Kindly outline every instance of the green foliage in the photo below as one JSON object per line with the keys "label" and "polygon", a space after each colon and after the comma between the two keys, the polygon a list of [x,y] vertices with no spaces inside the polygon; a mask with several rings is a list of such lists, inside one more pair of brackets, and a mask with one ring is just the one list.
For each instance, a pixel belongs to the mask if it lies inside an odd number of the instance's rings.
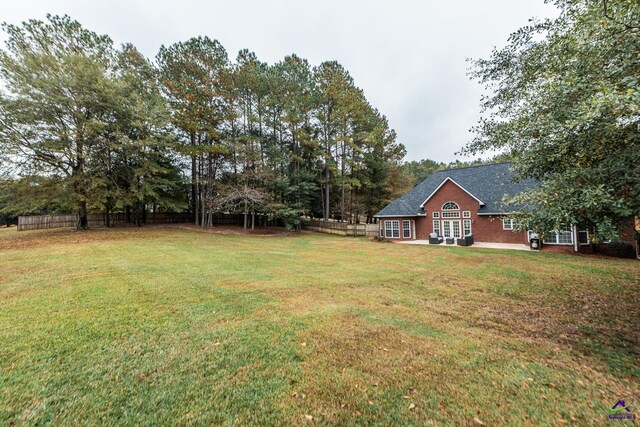
{"label": "green foliage", "polygon": [[[154,65],[129,43],[116,50],[108,37],[95,34],[68,17],[48,16],[46,21],[31,20],[19,26],[5,25],[7,49],[0,52],[0,70],[4,91],[0,96],[0,150],[7,155],[2,160],[14,167],[11,177],[24,186],[19,200],[12,198],[10,210],[22,213],[41,211],[48,202],[53,209],[76,209],[83,219],[89,212],[135,212],[139,220],[145,209],[190,209],[196,224],[208,225],[213,213],[233,191],[260,195],[261,204],[251,203],[247,213],[277,213],[288,224],[300,224],[293,216],[321,214],[351,221],[369,218],[405,186],[396,167],[406,152],[383,115],[370,105],[345,68],[336,62],[327,62],[314,67],[295,53],[272,65],[260,62],[254,53],[243,49],[232,63],[221,43],[206,37],[197,37],[160,48]],[[46,185],[59,184],[53,192],[38,191]]]}
{"label": "green foliage", "polygon": [[18,214],[70,210],[74,204],[81,218],[80,226],[85,227],[87,210],[98,210],[108,214],[115,210],[134,208],[140,211],[145,204],[180,204],[163,200],[162,196],[180,185],[179,169],[169,160],[172,137],[165,132],[169,116],[158,86],[154,67],[132,45],[125,45],[119,50],[114,49],[110,39],[87,30],[69,17],[48,16],[46,21],[29,20],[21,26],[3,25],[8,37],[5,50],[0,52],[0,71],[6,91],[0,96],[0,150],[12,154],[17,174],[23,177],[12,182],[21,189],[6,208]]}
{"label": "green foliage", "polygon": [[444,165],[443,163],[439,163],[433,160],[429,159],[424,159],[419,161],[413,161],[407,162],[403,164],[403,168],[410,174],[412,178],[412,182],[414,186],[418,184],[431,175],[442,168]]}
{"label": "green foliage", "polygon": [[210,140],[214,139],[217,125],[221,123],[223,119],[224,109],[223,98],[226,87],[229,83],[228,58],[225,48],[216,40],[212,40],[205,36],[190,39],[185,42],[179,42],[167,47],[162,45],[156,58],[159,66],[161,80],[168,100],[172,107],[172,117],[174,126],[185,133],[191,145],[184,148],[186,154],[195,154],[201,151],[194,147],[198,144],[194,140],[197,136]]}
{"label": "green foliage", "polygon": [[51,215],[67,213],[73,209],[74,203],[71,190],[69,192],[70,181],[56,176],[50,178],[35,175],[14,179],[8,179],[0,180],[0,214],[9,217],[16,217],[20,215]]}
{"label": "green foliage", "polygon": [[68,17],[48,16],[46,22],[31,20],[19,26],[4,24],[3,28],[7,32],[6,50],[0,52],[0,74],[3,79],[4,92],[0,97],[0,150],[20,157],[22,172],[28,174],[57,175],[69,181],[79,212],[86,217],[90,176],[86,169],[86,164],[90,159],[90,153],[98,143],[99,137],[108,127],[108,121],[112,111],[117,105],[113,96],[115,89],[109,74],[114,62],[114,54],[110,38],[83,29],[80,24]]}
{"label": "green foliage", "polygon": [[307,220],[301,217],[299,209],[287,207],[283,207],[275,211],[274,217],[282,220],[287,230],[299,229]]}
{"label": "green foliage", "polygon": [[636,251],[634,247],[630,244],[625,242],[615,241],[608,244],[607,253],[612,256],[622,258],[636,259],[637,257]]}
{"label": "green foliage", "polygon": [[543,182],[542,187],[528,192],[510,201],[522,207],[522,221],[538,226],[540,231],[547,231],[559,224],[575,223],[597,228],[604,224],[612,224],[618,228],[631,217],[640,215],[640,136],[640,76],[638,66],[640,5],[636,2],[621,0],[597,2],[582,0],[555,0],[561,12],[557,19],[534,22],[512,34],[506,47],[495,51],[489,59],[475,61],[472,75],[492,91],[483,102],[484,111],[488,114],[475,129],[477,137],[466,148],[465,152],[474,153],[489,150],[503,150],[513,156],[515,168],[522,178],[533,178]]}

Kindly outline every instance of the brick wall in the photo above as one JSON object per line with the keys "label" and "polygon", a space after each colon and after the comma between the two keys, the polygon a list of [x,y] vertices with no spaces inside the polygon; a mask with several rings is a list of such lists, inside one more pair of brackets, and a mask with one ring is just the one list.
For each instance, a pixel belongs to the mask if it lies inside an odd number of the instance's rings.
{"label": "brick wall", "polygon": [[[480,206],[479,202],[451,181],[447,181],[432,197],[426,204],[424,208],[427,213],[427,217],[419,217],[416,221],[416,230],[418,239],[428,239],[429,234],[433,232],[433,212],[441,212],[444,204],[450,201],[457,203],[459,205],[461,213],[461,221],[466,218],[462,218],[462,212],[466,211],[470,211],[471,229],[475,241],[482,242],[519,243],[527,244],[526,232],[516,232],[508,230],[503,230],[501,217],[497,216],[481,216],[476,213]],[[441,225],[441,235],[442,233],[442,223]],[[442,218],[436,219],[442,221]]]}
{"label": "brick wall", "polygon": [[477,217],[476,224],[476,228],[474,232],[474,240],[480,242],[514,243],[528,244],[528,240],[526,231],[518,231],[504,230],[503,227],[502,216],[487,216],[483,215]]}
{"label": "brick wall", "polygon": [[[385,237],[384,228],[386,221],[399,221],[399,232],[400,238],[391,238],[391,239],[400,241],[401,240],[415,240],[415,236],[414,234],[416,219],[411,217],[386,217],[384,218],[379,218],[379,226],[382,227],[382,237],[388,238],[390,237]],[[403,228],[403,221],[409,221],[410,237],[406,238],[404,237]]]}
{"label": "brick wall", "polygon": [[638,243],[635,237],[636,230],[637,224],[640,224],[640,222],[633,218],[630,218],[628,222],[628,227],[624,228],[621,234],[621,239],[625,242],[630,244],[636,249],[636,253],[638,253]]}

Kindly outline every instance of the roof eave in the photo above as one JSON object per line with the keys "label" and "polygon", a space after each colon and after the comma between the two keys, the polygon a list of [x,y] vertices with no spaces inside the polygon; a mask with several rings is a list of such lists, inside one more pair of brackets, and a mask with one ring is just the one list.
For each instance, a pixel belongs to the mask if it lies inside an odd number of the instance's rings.
{"label": "roof eave", "polygon": [[486,212],[488,213],[482,212],[483,213],[478,212],[477,215],[481,216],[496,215],[509,215],[517,213],[515,212]]}

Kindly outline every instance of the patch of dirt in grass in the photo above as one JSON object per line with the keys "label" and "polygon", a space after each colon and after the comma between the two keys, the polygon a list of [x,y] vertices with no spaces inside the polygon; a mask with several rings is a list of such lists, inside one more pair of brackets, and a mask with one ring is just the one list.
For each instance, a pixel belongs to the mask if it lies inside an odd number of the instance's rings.
{"label": "patch of dirt in grass", "polygon": [[613,368],[618,371],[623,370],[625,375],[635,371],[640,374],[640,306],[632,299],[614,299],[602,298],[602,294],[591,293],[586,285],[583,289],[574,289],[566,300],[560,300],[547,304],[532,300],[515,302],[496,299],[487,302],[486,306],[471,315],[468,321],[471,325],[496,332],[508,337],[548,343],[553,346],[568,346],[577,352],[586,356],[599,358],[603,361],[599,369],[605,371]]}
{"label": "patch of dirt in grass", "polygon": [[[394,406],[398,403],[408,408],[409,402],[405,404],[402,389],[407,394],[413,394],[411,387],[427,378],[427,370],[420,360],[439,353],[434,341],[409,336],[394,328],[370,323],[357,315],[343,313],[330,316],[319,322],[310,330],[301,331],[298,337],[299,352],[303,371],[301,384],[293,384],[286,404],[291,405],[301,413],[312,414],[323,422],[335,423],[356,422],[360,419],[382,421],[384,417],[381,407]],[[389,399],[389,390],[396,396]]]}
{"label": "patch of dirt in grass", "polygon": [[[549,341],[532,341],[510,334],[505,335],[491,331],[481,335],[467,329],[441,337],[429,337],[408,333],[402,328],[372,320],[360,314],[338,312],[315,320],[311,327],[299,331],[297,339],[300,358],[301,378],[293,383],[284,403],[300,414],[312,414],[318,422],[333,424],[369,423],[394,424],[456,423],[472,425],[475,415],[489,424],[500,423],[502,410],[511,414],[514,420],[529,420],[529,424],[548,424],[557,419],[569,419],[573,415],[583,423],[599,415],[599,408],[605,410],[612,395],[635,397],[638,383],[598,367],[591,357],[571,353],[566,346]],[[502,409],[496,413],[492,408],[496,405]]]}

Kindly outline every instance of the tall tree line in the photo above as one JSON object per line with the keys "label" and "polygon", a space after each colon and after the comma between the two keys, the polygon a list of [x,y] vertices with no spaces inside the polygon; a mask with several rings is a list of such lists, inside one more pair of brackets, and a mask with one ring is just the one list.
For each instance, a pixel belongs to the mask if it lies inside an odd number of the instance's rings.
{"label": "tall tree line", "polygon": [[69,17],[48,16],[46,21],[31,20],[19,25],[3,25],[8,36],[5,49],[0,51],[0,145],[5,170],[11,170],[3,179],[4,189],[20,190],[0,193],[5,209],[20,213],[66,207],[79,213],[79,228],[87,227],[87,212],[114,213],[124,211],[133,222],[141,222],[148,210],[191,211],[195,225],[211,225],[214,212],[245,213],[245,225],[255,225],[256,216],[282,219],[290,227],[298,226],[302,215],[347,221],[372,220],[372,216],[395,196],[395,182],[405,151],[384,116],[371,105],[345,68],[333,60],[314,67],[295,53],[272,65],[259,60],[254,53],[243,49],[233,61],[219,42],[203,36],[161,47],[154,62],[147,59],[129,43],[117,48],[107,36],[94,34]]}

